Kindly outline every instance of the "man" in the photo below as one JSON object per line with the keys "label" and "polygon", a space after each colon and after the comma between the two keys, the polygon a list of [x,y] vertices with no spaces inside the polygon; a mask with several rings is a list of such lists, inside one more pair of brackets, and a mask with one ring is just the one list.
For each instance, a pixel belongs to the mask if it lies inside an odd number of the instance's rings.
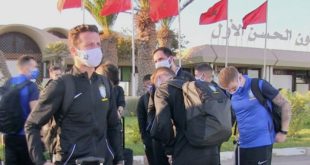
{"label": "man", "polygon": [[56,80],[62,76],[62,70],[60,66],[56,65],[52,66],[49,68],[49,73],[50,79],[55,80]]}
{"label": "man", "polygon": [[280,107],[282,111],[282,127],[280,132],[275,132],[272,118],[265,107],[255,97],[251,89],[251,82],[254,80],[246,76],[241,75],[235,67],[230,66],[221,70],[219,74],[219,82],[222,88],[223,88],[232,95],[231,101],[233,110],[235,112],[238,125],[240,152],[240,165],[270,165],[272,157],[272,148],[274,142],[284,142],[286,139],[286,135],[288,130],[291,117],[291,107],[287,100],[270,84],[266,81],[260,79],[261,91],[268,101],[272,102]]}
{"label": "man", "polygon": [[[218,84],[217,83],[213,81],[213,70],[211,66],[207,63],[201,63],[203,64],[198,64],[195,68],[195,79],[199,81],[211,83],[216,87],[218,87]],[[220,143],[218,148],[219,150],[219,154],[221,150],[221,144]],[[219,163],[220,161],[220,154],[219,156]]]}
{"label": "man", "polygon": [[[25,126],[30,154],[33,161],[38,165],[49,165],[53,164],[45,160],[42,150],[42,143],[40,143],[40,131],[41,127],[54,117],[57,124],[60,124],[60,117],[62,117],[62,121],[57,133],[57,139],[56,148],[54,152],[54,164],[59,165],[67,164],[68,165],[74,164],[77,159],[88,157],[96,157],[105,158],[105,165],[118,164],[123,164],[121,124],[115,104],[114,94],[111,85],[106,78],[95,73],[95,68],[100,64],[102,57],[100,38],[97,27],[93,25],[79,25],[69,31],[68,38],[69,49],[74,61],[74,66],[70,74],[64,76],[54,81],[48,86],[40,97],[38,104],[34,110],[30,115]],[[65,88],[70,89],[66,82],[65,76],[70,76],[75,86],[74,93],[72,100],[67,109],[62,108],[64,101],[69,98],[64,98],[67,93]]]}
{"label": "man", "polygon": [[[181,80],[188,81],[193,81],[195,80],[194,76],[184,70],[175,64],[173,52],[168,48],[166,47],[158,47],[153,53],[153,60],[155,64],[155,68],[165,67],[170,69],[175,73],[174,77]],[[167,145],[164,148],[162,144],[155,140],[153,140],[153,147],[155,158],[156,164],[168,165],[169,164],[168,159],[166,155],[168,154],[168,155],[172,154],[173,151],[171,151],[171,146]],[[149,101],[148,109],[148,115],[149,121],[153,121],[153,120],[155,116],[154,95],[155,90],[152,91]]]}
{"label": "man", "polygon": [[176,65],[174,61],[174,57],[173,53],[169,48],[163,47],[158,47],[153,53],[153,60],[155,64],[155,68],[164,67],[170,68],[175,74],[176,79],[178,79],[188,81],[193,81],[195,80],[194,76],[190,74],[191,73],[185,71],[180,67]]}
{"label": "man", "polygon": [[149,133],[149,131],[147,131],[147,127],[152,124],[148,120],[148,106],[150,95],[152,91],[152,84],[150,80],[151,76],[152,75],[147,75],[143,77],[143,82],[145,93],[145,94],[140,97],[138,102],[137,111],[137,115],[138,121],[141,137],[145,146],[145,153],[148,160],[148,163],[151,165],[156,165],[156,163],[154,161],[153,149],[152,144],[152,139]]}
{"label": "man", "polygon": [[46,87],[54,80],[56,80],[61,77],[63,73],[62,74],[62,70],[60,66],[54,65],[50,67],[49,70],[49,74],[50,80],[46,83],[45,87]]}
{"label": "man", "polygon": [[[28,151],[25,134],[22,129],[18,134],[7,134],[4,136],[5,150],[5,163],[8,165],[18,165],[22,164],[27,165],[31,165],[33,164],[29,156]],[[8,81],[9,85],[17,85],[22,83],[26,81],[30,81],[32,79],[36,79],[39,75],[39,71],[37,67],[37,63],[34,57],[25,55],[18,58],[17,67],[20,75],[12,78]],[[39,96],[39,91],[35,83],[31,82],[22,89],[20,91],[20,104],[23,111],[24,116],[24,120],[26,120],[31,111],[35,107],[37,100]]]}
{"label": "man", "polygon": [[195,67],[195,79],[198,80],[202,81],[216,84],[213,80],[213,71],[212,67],[208,64],[206,63],[202,63],[204,64],[199,64],[196,66]]}
{"label": "man", "polygon": [[[200,165],[204,164],[213,165],[219,165],[219,157],[218,146],[199,147],[195,147],[191,145],[185,136],[186,127],[187,123],[186,112],[182,90],[166,83],[172,80],[174,76],[174,72],[167,68],[163,67],[156,69],[153,75],[155,84],[157,89],[155,95],[156,118],[155,118],[152,130],[152,135],[157,139],[166,144],[174,143],[173,148],[172,163],[176,165],[186,165],[191,164]],[[173,127],[174,127],[175,125],[175,131]]]}

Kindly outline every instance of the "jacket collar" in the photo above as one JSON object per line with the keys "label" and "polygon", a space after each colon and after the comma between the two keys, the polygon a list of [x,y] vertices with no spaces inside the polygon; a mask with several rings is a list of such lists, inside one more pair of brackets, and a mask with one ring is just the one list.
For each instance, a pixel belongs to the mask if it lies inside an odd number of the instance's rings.
{"label": "jacket collar", "polygon": [[[86,72],[81,72],[80,69],[75,66],[73,66],[70,72],[70,74],[72,74],[74,76],[79,77],[88,78],[88,73]],[[90,79],[93,79],[98,77],[98,74],[95,72],[94,72],[91,77]]]}

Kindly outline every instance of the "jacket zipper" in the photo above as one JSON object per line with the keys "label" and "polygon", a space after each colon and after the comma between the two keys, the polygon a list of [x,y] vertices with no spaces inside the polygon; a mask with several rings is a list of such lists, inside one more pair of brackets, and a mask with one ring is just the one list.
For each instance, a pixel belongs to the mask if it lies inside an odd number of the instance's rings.
{"label": "jacket zipper", "polygon": [[69,156],[65,162],[64,165],[68,165],[67,164],[71,158],[76,148],[76,144],[74,144],[71,152]]}
{"label": "jacket zipper", "polygon": [[107,148],[111,155],[114,160],[114,155],[111,149],[107,140],[106,138],[106,142]]}
{"label": "jacket zipper", "polygon": [[[94,109],[95,109],[94,102],[93,94],[92,89],[92,80],[90,79],[89,78],[90,88],[91,102]],[[92,139],[95,152],[96,153],[97,152],[97,148],[95,136],[94,135]],[[93,112],[91,113],[94,123],[95,127],[97,127],[97,124],[95,118],[93,114]]]}

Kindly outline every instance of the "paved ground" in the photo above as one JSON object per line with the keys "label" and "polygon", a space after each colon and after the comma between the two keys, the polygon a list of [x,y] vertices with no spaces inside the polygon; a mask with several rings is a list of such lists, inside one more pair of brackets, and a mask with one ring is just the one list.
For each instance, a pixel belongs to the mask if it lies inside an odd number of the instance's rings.
{"label": "paved ground", "polygon": [[[273,152],[273,158],[272,165],[310,165],[310,148],[284,148],[282,149],[274,149]],[[221,152],[221,164],[224,165],[234,165],[233,159],[233,152]],[[147,165],[147,164],[143,162],[145,161],[143,156],[135,156],[134,161],[134,165]]]}
{"label": "paved ground", "polygon": [[[272,165],[310,165],[310,156],[304,155],[300,156],[289,156],[273,157]],[[233,160],[224,160],[226,161],[222,161],[222,165],[234,165],[232,161]]]}

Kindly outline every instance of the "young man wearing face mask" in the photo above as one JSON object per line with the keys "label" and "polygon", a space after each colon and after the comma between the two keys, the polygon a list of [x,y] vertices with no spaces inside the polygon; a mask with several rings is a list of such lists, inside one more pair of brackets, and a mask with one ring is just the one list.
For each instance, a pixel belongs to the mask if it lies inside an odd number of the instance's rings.
{"label": "young man wearing face mask", "polygon": [[[211,66],[207,63],[202,63],[204,64],[200,64],[195,67],[195,77],[196,81],[200,81],[208,83],[211,83],[215,87],[219,87],[217,83],[213,81],[213,70]],[[219,150],[219,154],[221,150],[221,143],[218,148]],[[219,157],[219,163],[220,161],[220,155]],[[223,91],[226,93],[224,90]]]}
{"label": "young man wearing face mask", "polygon": [[162,67],[155,70],[153,74],[153,80],[155,85],[157,89],[155,93],[155,102],[156,116],[152,127],[151,134],[158,140],[165,144],[169,144],[174,143],[173,147],[172,162],[173,165],[190,165],[188,164],[199,165],[207,164],[210,165],[219,165],[219,157],[218,146],[199,147],[195,147],[191,145],[185,136],[186,126],[187,121],[186,114],[186,110],[184,102],[183,93],[182,89],[181,89],[169,84],[170,81],[184,83],[184,80],[178,80],[174,79],[174,72],[166,67]]}
{"label": "young man wearing face mask", "polygon": [[141,138],[145,147],[145,153],[148,160],[149,165],[156,165],[155,161],[154,160],[154,156],[152,144],[152,139],[147,128],[149,126],[150,126],[152,121],[148,121],[148,106],[150,95],[151,94],[153,89],[151,81],[151,75],[147,75],[143,77],[143,82],[145,94],[140,97],[138,102],[137,111],[137,115],[140,133],[141,134]]}
{"label": "young man wearing face mask", "polygon": [[[110,165],[115,164],[119,165],[123,163],[122,137],[121,128],[121,122],[118,116],[117,108],[115,104],[114,94],[112,90],[112,86],[109,82],[106,77],[96,74],[95,69],[101,62],[103,55],[101,49],[100,37],[97,27],[93,25],[79,25],[69,31],[68,38],[69,49],[74,61],[74,65],[70,73],[52,82],[45,90],[40,97],[37,105],[30,115],[25,125],[25,129],[30,153],[32,160],[38,165],[48,165],[52,164],[59,165],[73,165],[77,159],[88,157],[96,157],[105,158],[105,165]],[[53,116],[59,126],[57,137],[56,149],[53,152],[53,163],[46,161],[42,150],[42,145],[40,142],[40,130]],[[66,82],[66,76],[71,77],[75,87],[69,106],[65,109],[63,103],[66,98],[68,89],[71,89]],[[59,119],[62,117],[61,124]]]}
{"label": "young man wearing face mask", "polygon": [[50,83],[51,82],[54,80],[56,80],[62,76],[63,74],[61,67],[56,65],[54,65],[50,67],[49,70],[49,74],[50,80],[46,83],[45,87],[47,87]]}
{"label": "young man wearing face mask", "polygon": [[174,56],[172,51],[168,48],[164,47],[159,47],[161,48],[157,48],[153,53],[153,60],[155,64],[155,68],[164,67],[170,68],[175,74],[175,78],[178,79],[188,81],[193,81],[195,80],[194,76],[190,74],[190,73],[183,70],[182,69],[182,68],[176,65],[174,61]]}
{"label": "young man wearing face mask", "polygon": [[195,67],[195,79],[198,80],[211,83],[216,84],[213,80],[213,71],[212,67],[208,64],[206,63],[202,63],[204,64],[200,64]]}
{"label": "young man wearing face mask", "polygon": [[[17,165],[22,164],[27,165],[31,165],[33,164],[29,156],[26,141],[25,133],[22,129],[18,134],[7,134],[4,136],[5,152],[5,163],[9,165]],[[24,83],[24,82],[37,79],[39,75],[39,71],[37,67],[37,63],[34,57],[26,55],[19,57],[17,63],[17,67],[20,74],[19,75],[8,80],[7,83],[13,86]],[[39,91],[36,84],[30,81],[27,85],[20,90],[20,101],[21,107],[24,113],[24,120],[26,120],[32,109],[33,110],[37,102],[39,95]]]}
{"label": "young man wearing face mask", "polygon": [[[155,64],[155,68],[165,67],[170,69],[176,74],[174,75],[175,79],[177,79],[187,81],[193,81],[195,80],[194,76],[189,73],[189,72],[185,71],[180,67],[176,65],[174,61],[174,57],[173,53],[169,48],[165,47],[158,47],[153,53],[153,60]],[[153,140],[153,148],[155,155],[157,164],[160,164],[165,165],[169,164],[166,154],[170,154],[174,151],[171,151],[170,147],[168,147],[164,148],[161,143],[160,143],[155,140]],[[149,118],[151,118],[155,116],[155,114],[154,97],[155,87],[150,97],[148,106]],[[154,119],[150,119],[148,120],[152,120]]]}
{"label": "young man wearing face mask", "polygon": [[232,95],[231,100],[232,104],[232,108],[235,112],[238,125],[240,152],[240,165],[255,165],[259,164],[270,165],[271,163],[273,143],[276,142],[284,142],[286,139],[286,135],[288,130],[291,117],[291,107],[287,100],[270,84],[264,80],[259,80],[260,86],[262,93],[267,99],[269,101],[280,107],[282,112],[282,126],[281,131],[276,133],[274,129],[274,125],[271,116],[266,109],[258,100],[254,95],[251,89],[251,83],[253,79],[247,76],[241,75],[235,67],[230,66],[221,70],[219,74],[219,85]]}

